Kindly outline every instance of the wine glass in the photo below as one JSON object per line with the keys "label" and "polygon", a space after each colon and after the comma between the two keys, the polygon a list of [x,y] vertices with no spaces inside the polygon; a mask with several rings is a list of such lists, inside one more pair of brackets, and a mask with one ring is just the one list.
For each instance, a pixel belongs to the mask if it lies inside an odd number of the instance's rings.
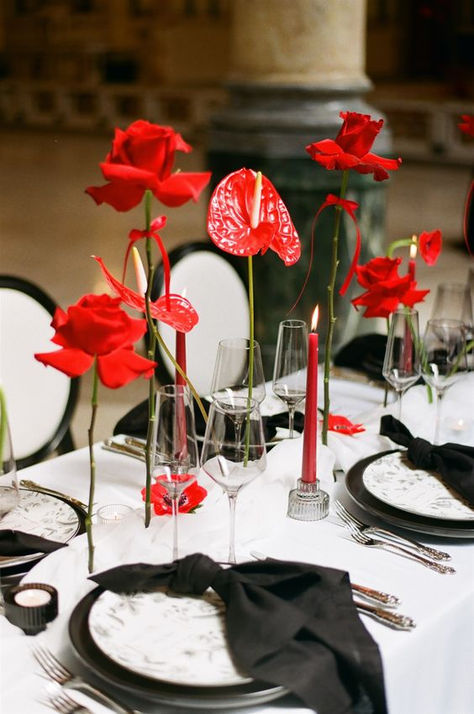
{"label": "wine glass", "polygon": [[289,418],[289,438],[294,438],[294,418],[296,406],[305,398],[306,390],[306,375],[308,344],[307,324],[303,320],[288,319],[280,322],[278,333],[273,375],[273,392],[283,401],[287,403]]}
{"label": "wine glass", "polygon": [[0,387],[0,520],[9,512],[15,508],[19,501],[19,494],[16,470],[16,464],[14,458],[11,437],[7,415],[5,401]]}
{"label": "wine glass", "polygon": [[[202,449],[201,460],[202,468],[224,491],[228,497],[230,513],[228,563],[236,563],[235,544],[235,518],[236,500],[240,490],[254,479],[264,470],[266,463],[266,452],[262,421],[258,402],[241,396],[232,396],[228,402],[215,400],[211,405]],[[236,410],[240,412],[242,422],[245,422],[245,428],[239,432],[239,441],[235,439],[234,419]]]}
{"label": "wine glass", "polygon": [[191,393],[187,386],[174,384],[162,386],[157,392],[156,401],[156,422],[153,436],[152,475],[158,483],[165,488],[172,507],[173,535],[173,561],[178,557],[178,523],[179,501],[184,490],[196,480],[199,467],[199,461],[194,416]]}
{"label": "wine glass", "polygon": [[446,390],[467,371],[465,325],[461,320],[441,319],[432,319],[428,321],[423,340],[422,371],[424,380],[436,391],[436,412],[435,421],[434,444],[439,444],[441,401]]}
{"label": "wine glass", "polygon": [[[265,382],[260,347],[258,342],[254,340],[252,350],[249,338],[229,338],[219,341],[211,388],[211,395],[214,400],[220,401],[230,407],[233,398],[245,397],[260,404],[265,397]],[[235,440],[239,444],[244,414],[238,406],[233,410],[234,418]]]}
{"label": "wine glass", "polygon": [[398,419],[401,420],[402,410],[402,394],[419,379],[421,371],[419,348],[419,337],[418,314],[417,310],[405,307],[395,311],[392,315],[388,335],[382,373],[387,382],[398,392]]}

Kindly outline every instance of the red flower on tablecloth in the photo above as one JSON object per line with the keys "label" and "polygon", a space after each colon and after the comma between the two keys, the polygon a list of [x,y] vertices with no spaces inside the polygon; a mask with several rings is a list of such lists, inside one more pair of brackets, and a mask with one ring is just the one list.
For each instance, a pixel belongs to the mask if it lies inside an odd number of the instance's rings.
{"label": "red flower on tablecloth", "polygon": [[288,211],[272,183],[265,176],[261,176],[261,192],[257,205],[255,201],[256,173],[252,170],[243,168],[226,176],[218,185],[214,191],[209,204],[207,224],[208,232],[212,240],[220,249],[237,256],[251,256],[260,252],[264,254],[269,248],[278,254],[287,266],[293,265],[300,257],[300,241]]}
{"label": "red flower on tablecloth", "polygon": [[[174,294],[165,294],[156,300],[150,302],[150,310],[152,317],[171,326],[174,329],[186,333],[190,331],[198,322],[199,318],[197,312],[189,301],[180,295]],[[122,302],[132,308],[144,313],[145,311],[145,298],[137,292],[127,287],[113,276],[108,270],[100,257],[92,256],[99,264],[103,274],[109,286]]]}
{"label": "red flower on tablecloth", "polygon": [[341,112],[340,116],[344,121],[342,126],[335,140],[325,139],[309,144],[306,149],[312,159],[329,170],[345,170],[352,169],[362,174],[373,173],[375,181],[381,181],[389,178],[388,170],[397,170],[401,163],[401,158],[391,159],[382,157],[370,152],[372,146],[384,123],[383,119],[373,120],[371,116],[353,112]]}
{"label": "red flower on tablecloth", "polygon": [[352,422],[346,417],[341,415],[337,415],[329,413],[328,420],[328,430],[333,431],[344,434],[351,435],[364,432],[365,428],[362,423],[357,424]]}
{"label": "red flower on tablecloth", "polygon": [[436,230],[429,232],[423,232],[419,235],[418,244],[420,255],[427,265],[431,266],[436,263],[440,254],[442,245],[442,235],[440,230]]}
{"label": "red flower on tablecloth", "polygon": [[[178,509],[180,513],[188,513],[194,510],[204,499],[207,495],[207,490],[195,481],[191,485],[184,489],[179,498]],[[156,483],[151,486],[151,501],[154,507],[155,514],[160,515],[171,515],[172,511],[172,503],[166,489],[160,482],[167,477],[157,477]],[[180,475],[173,474],[171,479],[180,481],[187,480],[187,475],[182,474]],[[145,500],[145,487],[141,492],[143,500]]]}
{"label": "red flower on tablecloth", "polygon": [[423,300],[430,290],[416,290],[417,283],[408,275],[400,277],[397,272],[401,259],[394,259],[387,257],[378,257],[370,260],[367,264],[356,267],[357,280],[362,287],[367,288],[365,292],[351,301],[356,308],[361,306],[366,308],[363,316],[367,318],[374,317],[387,317],[398,308],[400,303],[409,307]]}
{"label": "red flower on tablecloth", "polygon": [[66,312],[57,307],[51,326],[56,330],[51,342],[61,346],[60,350],[54,352],[34,354],[36,359],[46,365],[52,366],[71,377],[77,377],[83,374],[97,361],[97,370],[100,381],[106,386],[113,389],[123,386],[141,375],[149,379],[152,375],[157,364],[133,352],[133,344],[143,336],[146,330],[146,320],[132,319],[120,306],[120,299],[104,295],[89,294],[82,297],[76,304],[69,307]]}
{"label": "red flower on tablecloth", "polygon": [[458,124],[458,126],[462,132],[470,136],[474,137],[474,115],[463,114],[461,116],[462,122]]}
{"label": "red flower on tablecloth", "polygon": [[210,172],[202,172],[196,173],[180,172],[171,173],[176,151],[189,152],[193,149],[182,137],[170,127],[157,125],[144,120],[139,120],[132,123],[126,130],[116,129],[111,150],[100,167],[107,184],[100,187],[89,187],[85,190],[98,204],[107,203],[119,211],[128,211],[140,203],[146,190],[149,189],[158,200],[169,207],[177,207],[191,199],[196,201],[210,179]]}

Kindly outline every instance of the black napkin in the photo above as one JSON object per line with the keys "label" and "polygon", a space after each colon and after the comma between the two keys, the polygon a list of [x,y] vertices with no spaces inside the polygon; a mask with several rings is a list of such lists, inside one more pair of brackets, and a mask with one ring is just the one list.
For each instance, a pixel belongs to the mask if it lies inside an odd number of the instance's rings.
{"label": "black napkin", "polygon": [[49,553],[66,546],[67,544],[50,540],[34,535],[11,529],[4,529],[0,531],[0,555],[4,557],[20,556],[38,553]]}
{"label": "black napkin", "polygon": [[397,444],[407,447],[407,456],[415,466],[427,470],[432,470],[440,474],[443,480],[474,507],[474,448],[466,445],[451,443],[436,446],[421,438],[414,438],[407,428],[399,421],[390,415],[386,415],[381,418],[380,434],[388,437]]}
{"label": "black napkin", "polygon": [[355,337],[338,351],[333,360],[335,366],[352,368],[367,375],[369,378],[383,381],[382,371],[386,347],[387,337],[383,335],[375,333],[371,333]]}
{"label": "black napkin", "polygon": [[224,569],[204,554],[194,554],[165,565],[137,564],[117,567],[90,578],[112,592],[151,592],[165,585],[176,593],[203,594],[209,586],[226,602],[226,628],[230,649],[237,664],[254,678],[288,688],[319,714],[350,714],[358,703],[371,701],[374,714],[386,714],[382,664],[377,646],[359,619],[353,600],[348,574],[342,571],[302,563],[271,560],[244,563]]}
{"label": "black napkin", "polygon": [[[146,438],[148,425],[148,400],[145,400],[133,408],[122,417],[117,423],[113,431],[113,435],[124,434],[141,438]],[[269,441],[275,436],[277,427],[288,428],[288,412],[283,412],[278,414],[262,418],[265,440]],[[193,401],[194,409],[196,430],[197,436],[204,436],[206,424],[201,412]],[[304,425],[304,415],[299,412],[295,413],[294,427],[296,431],[302,433]]]}

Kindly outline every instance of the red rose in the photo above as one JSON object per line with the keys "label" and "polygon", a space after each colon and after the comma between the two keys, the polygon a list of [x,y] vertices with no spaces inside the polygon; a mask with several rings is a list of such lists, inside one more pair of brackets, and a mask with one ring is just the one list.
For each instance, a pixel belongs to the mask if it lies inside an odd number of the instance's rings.
{"label": "red rose", "polygon": [[388,257],[377,257],[370,260],[364,265],[356,267],[357,280],[362,287],[368,288],[382,281],[391,280],[398,277],[398,267],[401,262],[400,258],[393,259]]}
{"label": "red rose", "polygon": [[420,254],[423,260],[430,266],[436,263],[441,251],[442,239],[441,230],[435,230],[431,232],[422,232],[418,239],[418,243]]}
{"label": "red rose", "polygon": [[101,187],[87,187],[86,192],[99,204],[106,202],[119,211],[127,211],[140,203],[146,189],[151,190],[155,197],[167,206],[174,207],[179,206],[191,199],[196,201],[210,179],[210,172],[196,173],[177,172],[171,175],[176,150],[189,153],[192,149],[172,128],[153,124],[143,120],[133,122],[125,131],[116,128],[111,150],[100,166],[104,177],[109,183]]}
{"label": "red rose", "polygon": [[277,253],[287,266],[295,264],[300,256],[300,241],[287,209],[272,183],[263,175],[262,179],[259,211],[254,222],[252,218],[256,180],[256,172],[243,168],[226,176],[217,186],[210,200],[207,225],[209,234],[213,242],[224,251],[239,256],[251,256],[260,252],[264,254],[269,248]]}
{"label": "red rose", "polygon": [[364,266],[357,266],[357,276],[359,284],[366,288],[365,292],[351,301],[355,307],[364,306],[366,309],[363,316],[367,318],[374,317],[387,317],[398,308],[399,304],[411,307],[416,303],[424,299],[429,290],[416,290],[416,281],[413,281],[409,274],[402,277],[398,275],[397,269],[400,259],[380,258],[374,258]]}
{"label": "red rose", "polygon": [[[187,513],[191,511],[199,505],[207,495],[207,490],[194,481],[191,485],[184,489],[179,498],[179,502],[178,509],[180,513]],[[159,481],[166,477],[158,477],[157,481],[151,487],[151,501],[154,506],[154,510],[157,515],[171,515],[172,511],[172,507],[171,500],[166,489]],[[173,474],[172,478],[176,480],[184,480],[179,475]],[[143,500],[145,500],[146,489],[144,488],[141,492]],[[184,478],[187,476],[180,475]]]}
{"label": "red rose", "polygon": [[458,126],[462,132],[470,136],[474,137],[474,115],[463,114],[461,116],[462,122],[458,124]]}
{"label": "red rose", "polygon": [[381,181],[389,178],[388,170],[397,170],[401,163],[401,159],[388,159],[369,152],[378,134],[384,123],[382,119],[375,121],[370,116],[352,112],[341,112],[340,116],[344,122],[335,140],[327,139],[312,143],[306,147],[306,151],[310,154],[311,158],[329,170],[345,170],[352,169],[362,174],[373,173],[375,181]]}
{"label": "red rose", "polygon": [[75,305],[68,307],[67,313],[58,307],[51,324],[56,331],[51,341],[62,347],[56,352],[35,354],[36,359],[46,365],[53,366],[71,377],[76,377],[85,373],[97,358],[98,377],[104,385],[111,388],[121,387],[139,376],[151,377],[157,364],[133,352],[133,344],[144,335],[146,328],[146,321],[131,318],[119,305],[121,299],[103,295],[84,295]]}
{"label": "red rose", "polygon": [[364,432],[365,428],[362,424],[358,424],[352,423],[349,419],[344,416],[340,415],[328,414],[328,429],[336,432],[351,435]]}

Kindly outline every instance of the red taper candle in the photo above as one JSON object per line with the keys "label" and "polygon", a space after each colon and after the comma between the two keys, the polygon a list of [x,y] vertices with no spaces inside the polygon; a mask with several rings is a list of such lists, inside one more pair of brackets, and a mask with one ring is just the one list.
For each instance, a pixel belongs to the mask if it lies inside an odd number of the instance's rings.
{"label": "red taper candle", "polygon": [[317,327],[319,312],[319,308],[317,305],[312,315],[311,327],[311,331],[308,337],[308,356],[306,390],[302,470],[301,480],[308,483],[315,483],[317,479],[317,435],[318,413],[318,368],[319,336],[316,331]]}
{"label": "red taper candle", "polygon": [[[177,363],[180,367],[185,374],[186,372],[186,337],[185,333],[180,331],[176,331],[176,343],[175,358]],[[175,380],[176,385],[185,385],[186,381],[176,369]]]}
{"label": "red taper candle", "polygon": [[[417,246],[416,242],[412,242],[410,246],[410,252],[409,250],[410,258],[408,264],[408,272],[413,282],[415,279],[415,269],[416,263],[415,259],[417,254]],[[414,241],[416,241],[416,236],[413,236]]]}

